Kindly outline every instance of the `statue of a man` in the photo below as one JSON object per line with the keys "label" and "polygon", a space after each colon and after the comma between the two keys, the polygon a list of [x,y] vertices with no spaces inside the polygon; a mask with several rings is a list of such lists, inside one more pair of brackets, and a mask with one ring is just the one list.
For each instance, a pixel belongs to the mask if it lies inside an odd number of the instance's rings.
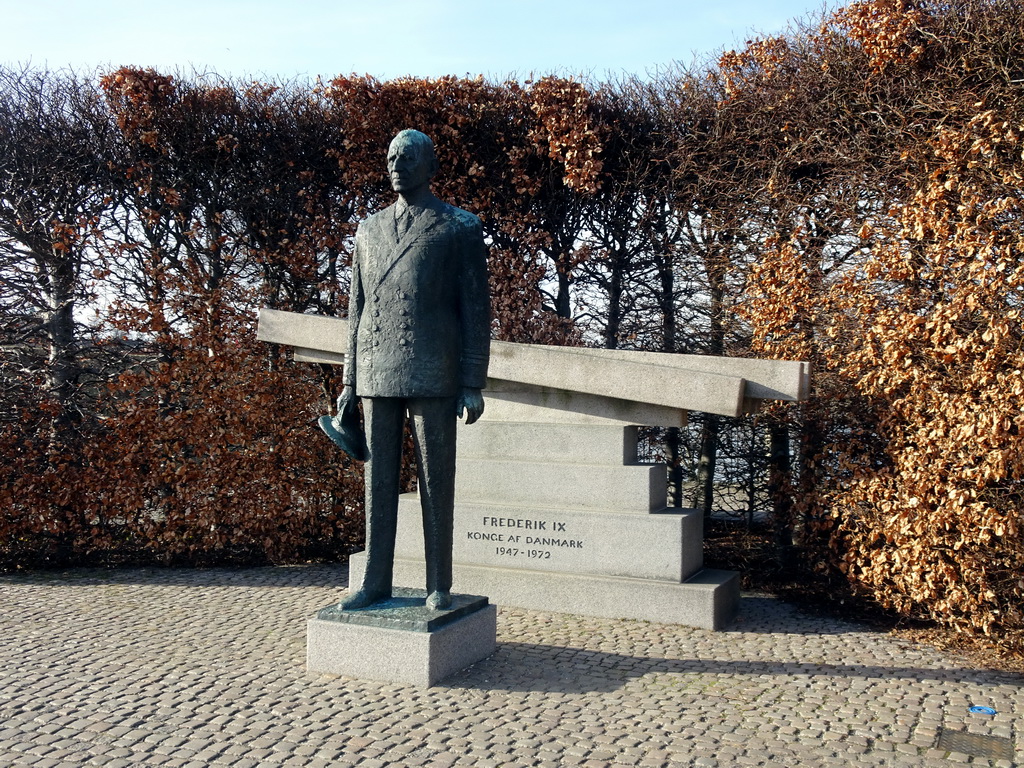
{"label": "statue of a man", "polygon": [[339,604],[345,609],[359,609],[391,597],[403,432],[407,414],[411,421],[417,460],[425,544],[427,607],[437,611],[451,604],[453,521],[457,414],[471,424],[482,414],[489,350],[490,313],[485,246],[478,217],[438,200],[430,191],[430,181],[439,168],[430,138],[416,130],[402,130],[390,143],[386,164],[398,201],[361,223],[356,234],[349,308],[349,345],[344,374],[345,386],[338,403],[339,416],[353,409],[356,397],[362,400],[368,458],[365,468],[367,535],[367,563],[362,585]]}

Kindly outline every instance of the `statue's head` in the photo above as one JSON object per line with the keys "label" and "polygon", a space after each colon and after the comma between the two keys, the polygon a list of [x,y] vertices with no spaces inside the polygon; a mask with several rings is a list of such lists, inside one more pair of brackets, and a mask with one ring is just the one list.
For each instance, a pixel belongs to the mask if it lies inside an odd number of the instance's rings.
{"label": "statue's head", "polygon": [[422,132],[410,128],[398,133],[390,144],[388,152],[388,170],[393,189],[400,193],[412,193],[427,185],[439,169],[432,140]]}

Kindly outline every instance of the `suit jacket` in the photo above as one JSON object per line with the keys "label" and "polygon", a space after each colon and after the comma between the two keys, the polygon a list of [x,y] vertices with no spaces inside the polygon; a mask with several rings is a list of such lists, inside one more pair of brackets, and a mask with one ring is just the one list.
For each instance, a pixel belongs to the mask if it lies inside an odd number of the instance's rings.
{"label": "suit jacket", "polygon": [[395,225],[395,204],[363,221],[357,229],[349,308],[349,344],[344,379],[362,397],[454,397],[462,387],[484,388],[489,354],[490,310],[485,246],[478,217],[433,198],[415,218],[409,230],[401,235]]}

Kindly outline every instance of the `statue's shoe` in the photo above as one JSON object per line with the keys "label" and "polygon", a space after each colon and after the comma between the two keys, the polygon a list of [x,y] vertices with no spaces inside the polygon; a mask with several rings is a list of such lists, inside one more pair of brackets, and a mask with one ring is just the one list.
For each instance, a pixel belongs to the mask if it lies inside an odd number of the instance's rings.
{"label": "statue's shoe", "polygon": [[450,593],[446,591],[435,591],[426,598],[425,604],[427,608],[433,611],[438,611],[448,609],[452,602]]}
{"label": "statue's shoe", "polygon": [[376,603],[391,599],[391,592],[376,592],[360,589],[342,600],[338,606],[343,610],[355,610],[368,607]]}

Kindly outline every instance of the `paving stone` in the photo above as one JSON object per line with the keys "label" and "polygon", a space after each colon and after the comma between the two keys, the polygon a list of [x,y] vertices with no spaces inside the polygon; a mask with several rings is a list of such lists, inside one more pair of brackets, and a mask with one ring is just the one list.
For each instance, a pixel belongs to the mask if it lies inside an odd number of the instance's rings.
{"label": "paving stone", "polygon": [[[59,766],[271,767],[380,766],[664,766],[728,765],[779,768],[1004,765],[961,754],[946,755],[933,747],[941,727],[1013,739],[1024,711],[1024,689],[1015,676],[971,668],[957,657],[905,643],[855,624],[811,615],[766,596],[747,595],[739,619],[724,632],[500,608],[497,653],[430,690],[305,673],[305,617],[337,598],[343,584],[334,565],[255,569],[74,571],[0,578],[0,766]],[[967,709],[978,701],[998,710],[998,716],[974,717]]]}

